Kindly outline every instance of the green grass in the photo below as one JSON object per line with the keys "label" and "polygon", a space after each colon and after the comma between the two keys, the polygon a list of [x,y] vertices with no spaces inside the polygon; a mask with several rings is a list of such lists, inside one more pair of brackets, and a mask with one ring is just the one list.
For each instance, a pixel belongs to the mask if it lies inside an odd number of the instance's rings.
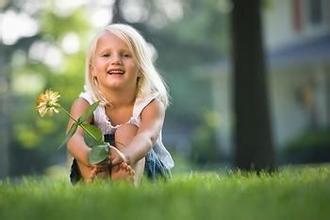
{"label": "green grass", "polygon": [[136,219],[140,220],[178,219],[182,220],[199,219],[207,220],[212,219],[239,219],[250,220],[262,219],[269,220],[274,219],[285,220],[300,219],[313,220],[330,219],[330,165],[324,165],[315,167],[305,166],[307,167],[284,168],[271,175],[265,174],[257,175],[253,173],[231,172],[221,174],[213,173],[195,173],[176,175],[170,182],[144,183],[138,188],[123,184],[115,183],[99,182],[89,185],[82,184],[74,187],[69,184],[66,179],[32,178],[26,178],[17,184],[7,180],[0,183],[0,220],[13,219],[17,220],[24,219],[32,220],[41,219],[54,219],[58,220],[71,219]]}

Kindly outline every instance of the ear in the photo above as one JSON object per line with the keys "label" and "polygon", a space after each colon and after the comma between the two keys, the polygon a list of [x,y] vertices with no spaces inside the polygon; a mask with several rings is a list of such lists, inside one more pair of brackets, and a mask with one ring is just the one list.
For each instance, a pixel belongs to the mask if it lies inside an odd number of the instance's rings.
{"label": "ear", "polygon": [[138,70],[137,73],[137,78],[142,78],[143,76],[142,72],[140,71],[142,70]]}
{"label": "ear", "polygon": [[95,74],[95,69],[94,65],[90,64],[89,65],[88,69],[89,67],[89,72],[93,77],[97,74]]}

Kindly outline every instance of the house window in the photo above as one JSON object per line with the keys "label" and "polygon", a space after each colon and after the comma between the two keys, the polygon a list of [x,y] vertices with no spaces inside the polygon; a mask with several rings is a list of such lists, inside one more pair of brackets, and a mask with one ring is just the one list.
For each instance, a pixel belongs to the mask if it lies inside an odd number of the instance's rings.
{"label": "house window", "polygon": [[320,32],[324,31],[328,27],[326,23],[327,22],[325,18],[330,15],[330,14],[326,8],[330,6],[329,0],[291,0],[292,25],[293,30],[297,33],[301,33],[303,34],[307,33],[311,33],[315,34],[315,31]]}
{"label": "house window", "polygon": [[321,24],[322,22],[323,15],[322,6],[322,0],[309,0],[308,6],[309,16],[309,20],[311,24],[316,25]]}

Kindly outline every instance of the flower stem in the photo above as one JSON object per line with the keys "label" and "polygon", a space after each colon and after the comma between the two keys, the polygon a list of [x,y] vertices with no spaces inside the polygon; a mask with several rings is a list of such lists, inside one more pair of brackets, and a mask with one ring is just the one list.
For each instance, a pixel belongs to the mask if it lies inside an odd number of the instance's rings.
{"label": "flower stem", "polygon": [[60,105],[60,108],[70,117],[73,121],[78,122],[75,118],[73,118],[71,114],[65,109]]}
{"label": "flower stem", "polygon": [[[82,124],[78,124],[78,126],[79,126],[91,137],[96,141],[97,141],[96,137],[88,130],[86,129],[82,126],[80,125]],[[67,110],[60,105],[60,107],[65,113],[66,114],[76,123],[78,123],[78,121],[74,118],[72,116]]]}

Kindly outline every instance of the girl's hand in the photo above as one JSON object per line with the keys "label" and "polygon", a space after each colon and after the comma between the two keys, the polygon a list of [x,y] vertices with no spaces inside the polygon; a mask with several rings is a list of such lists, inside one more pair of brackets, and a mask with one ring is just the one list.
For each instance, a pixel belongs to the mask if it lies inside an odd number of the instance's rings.
{"label": "girl's hand", "polygon": [[97,167],[95,166],[94,165],[91,169],[89,176],[84,180],[88,183],[94,182],[93,181],[95,178],[97,174]]}
{"label": "girl's hand", "polygon": [[127,180],[130,182],[134,182],[134,178],[135,172],[132,168],[131,166],[124,162],[123,162],[118,165],[117,165],[112,168],[111,177],[112,180]]}
{"label": "girl's hand", "polygon": [[111,161],[111,165],[114,166],[118,165],[124,162],[124,163],[129,164],[128,161],[127,157],[119,150],[116,148],[110,145],[109,146],[110,150],[110,154],[109,159]]}
{"label": "girl's hand", "polygon": [[132,167],[125,162],[122,162],[119,166],[121,170],[123,170],[129,174],[130,176],[134,176],[135,174],[134,168],[133,170]]}

